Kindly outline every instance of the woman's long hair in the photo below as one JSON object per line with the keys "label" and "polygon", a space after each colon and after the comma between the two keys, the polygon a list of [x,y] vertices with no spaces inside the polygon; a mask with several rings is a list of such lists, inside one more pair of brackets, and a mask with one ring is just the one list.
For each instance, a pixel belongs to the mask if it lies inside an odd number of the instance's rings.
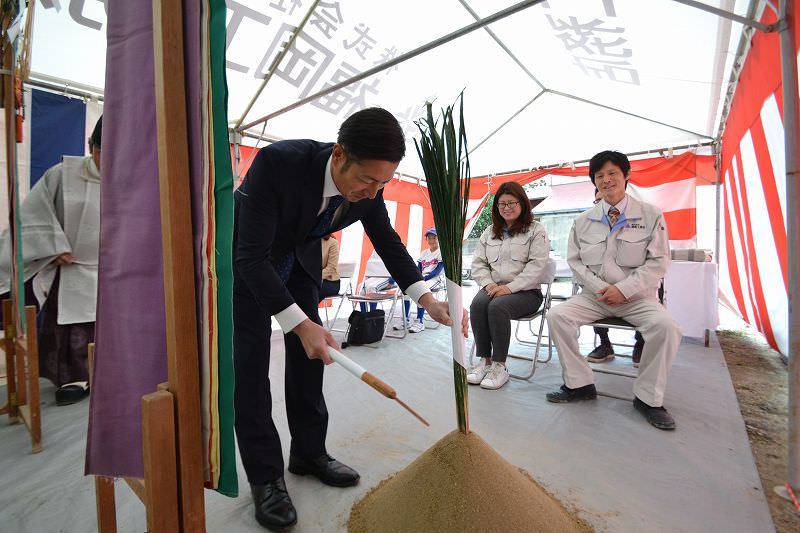
{"label": "woman's long hair", "polygon": [[533,219],[531,211],[532,210],[530,202],[522,186],[515,182],[505,182],[499,187],[494,196],[491,215],[492,215],[492,234],[495,239],[501,239],[504,230],[506,226],[506,222],[500,214],[498,204],[500,197],[505,194],[512,195],[519,203],[521,212],[517,219],[508,227],[508,232],[512,236],[518,233],[522,233],[527,231]]}

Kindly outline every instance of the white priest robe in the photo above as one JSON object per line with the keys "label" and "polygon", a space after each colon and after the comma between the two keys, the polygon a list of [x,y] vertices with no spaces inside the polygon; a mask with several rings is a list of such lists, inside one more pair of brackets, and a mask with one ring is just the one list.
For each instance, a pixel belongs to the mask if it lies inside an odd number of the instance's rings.
{"label": "white priest robe", "polygon": [[[74,257],[74,263],[60,267],[60,280],[58,290],[58,325],[94,322],[96,314],[97,277],[100,212],[100,175],[91,157],[64,156],[62,162],[48,169],[28,194],[20,210],[22,249],[25,281],[35,276],[33,283],[35,292],[40,305],[44,304],[58,268],[53,262],[60,254],[69,253]],[[11,246],[8,228],[0,238],[0,293],[9,291],[10,277]]]}

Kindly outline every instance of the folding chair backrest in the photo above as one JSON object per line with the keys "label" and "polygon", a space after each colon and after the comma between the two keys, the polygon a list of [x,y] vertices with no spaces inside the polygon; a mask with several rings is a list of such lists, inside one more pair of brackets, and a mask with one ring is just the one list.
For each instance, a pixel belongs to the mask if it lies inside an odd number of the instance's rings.
{"label": "folding chair backrest", "polygon": [[353,278],[355,271],[355,263],[351,262],[345,262],[343,263],[339,263],[338,268],[341,280],[347,279],[347,282],[340,291],[340,295],[352,294],[353,285],[352,287]]}

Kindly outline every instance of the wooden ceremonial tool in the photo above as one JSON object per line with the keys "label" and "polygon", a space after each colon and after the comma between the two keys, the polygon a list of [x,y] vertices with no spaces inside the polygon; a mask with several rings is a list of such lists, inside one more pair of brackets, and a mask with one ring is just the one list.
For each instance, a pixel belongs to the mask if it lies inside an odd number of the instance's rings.
{"label": "wooden ceremonial tool", "polygon": [[397,397],[396,391],[390,386],[338,351],[329,346],[329,354],[332,359],[343,367],[349,372],[366,383],[386,397],[396,401],[426,426],[431,425],[409,406]]}

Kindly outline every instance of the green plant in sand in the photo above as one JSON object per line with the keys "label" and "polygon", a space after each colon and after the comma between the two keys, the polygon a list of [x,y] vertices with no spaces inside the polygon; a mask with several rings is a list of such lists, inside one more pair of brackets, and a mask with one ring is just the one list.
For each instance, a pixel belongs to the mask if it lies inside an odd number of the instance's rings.
{"label": "green plant in sand", "polygon": [[[439,121],[434,120],[432,104],[427,102],[427,117],[415,122],[422,137],[414,141],[425,174],[447,279],[457,285],[455,289],[460,292],[462,259],[462,243],[469,196],[470,170],[463,112],[463,92],[459,97],[458,122],[454,116],[455,104],[442,109]],[[458,428],[463,433],[469,433],[466,364],[460,330],[461,309],[450,309],[453,321],[454,379]],[[455,301],[455,295],[451,294],[452,284],[448,283],[448,301]]]}

